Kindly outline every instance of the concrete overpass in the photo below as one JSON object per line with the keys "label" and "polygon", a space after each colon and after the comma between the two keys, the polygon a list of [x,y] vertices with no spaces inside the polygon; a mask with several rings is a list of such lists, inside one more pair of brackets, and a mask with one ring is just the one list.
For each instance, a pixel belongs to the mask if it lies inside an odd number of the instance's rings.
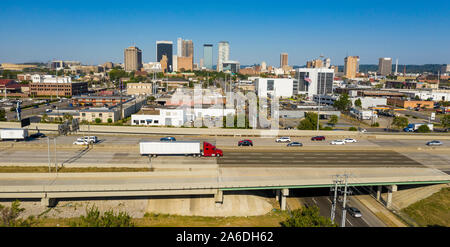
{"label": "concrete overpass", "polygon": [[396,191],[396,185],[450,183],[450,176],[436,169],[413,167],[391,168],[329,168],[281,167],[279,168],[220,168],[212,170],[198,171],[171,171],[123,173],[62,173],[58,174],[36,173],[8,173],[0,174],[0,198],[7,199],[21,199],[28,198],[41,199],[42,203],[48,206],[54,205],[58,199],[73,198],[143,197],[156,196],[187,195],[214,195],[216,203],[223,203],[223,193],[227,191],[246,190],[275,190],[280,201],[282,210],[286,205],[286,198],[289,194],[289,189],[328,187],[333,186],[333,175],[349,174],[348,182],[350,186],[375,186],[381,194],[381,186],[386,186],[388,190],[388,207],[392,200],[392,193]]}

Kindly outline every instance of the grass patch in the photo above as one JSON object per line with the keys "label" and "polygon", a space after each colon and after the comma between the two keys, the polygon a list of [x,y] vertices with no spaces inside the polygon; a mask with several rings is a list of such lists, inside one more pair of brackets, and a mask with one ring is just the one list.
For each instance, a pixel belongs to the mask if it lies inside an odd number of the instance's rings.
{"label": "grass patch", "polygon": [[417,202],[402,210],[405,213],[419,224],[422,226],[443,226],[450,227],[450,188],[444,188],[427,198]]}
{"label": "grass patch", "polygon": [[[146,172],[150,171],[149,168],[144,168],[110,167],[100,168],[96,167],[76,168],[77,167],[71,168],[63,167],[58,169],[58,173],[80,173],[87,172],[85,173],[92,172]],[[24,167],[26,166],[0,166],[0,173],[48,173],[49,169],[48,166]],[[51,165],[51,172],[55,171],[54,165]]]}
{"label": "grass patch", "polygon": [[[132,223],[137,227],[280,227],[280,222],[286,220],[289,215],[287,212],[273,211],[265,215],[242,217],[214,217],[192,216],[186,216],[162,214],[147,213],[143,218],[133,218]],[[70,227],[72,222],[76,222],[80,220],[80,218],[47,218],[43,217],[38,219],[35,226],[40,227]]]}

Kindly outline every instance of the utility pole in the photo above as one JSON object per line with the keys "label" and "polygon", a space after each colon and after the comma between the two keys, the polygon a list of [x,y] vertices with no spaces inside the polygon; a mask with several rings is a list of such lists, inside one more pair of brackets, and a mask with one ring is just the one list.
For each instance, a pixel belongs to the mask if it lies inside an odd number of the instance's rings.
{"label": "utility pole", "polygon": [[123,117],[122,113],[123,111],[122,96],[122,81],[123,80],[119,79],[119,83],[120,97],[120,118],[122,121]]}
{"label": "utility pole", "polygon": [[49,173],[51,172],[50,161],[50,139],[47,135],[48,149],[48,163]]}
{"label": "utility pole", "polygon": [[334,176],[336,177],[333,181],[333,183],[336,185],[330,189],[330,191],[334,191],[334,195],[332,203],[331,214],[331,220],[333,224],[335,222],[335,218],[336,204],[338,192],[338,184],[342,182],[342,180],[339,180],[339,175]]}
{"label": "utility pole", "polygon": [[352,191],[347,191],[348,179],[348,175],[346,174],[344,175],[345,179],[345,184],[344,191],[343,210],[341,225],[341,227],[345,227],[346,215],[346,204],[347,194],[350,194],[351,192]]}

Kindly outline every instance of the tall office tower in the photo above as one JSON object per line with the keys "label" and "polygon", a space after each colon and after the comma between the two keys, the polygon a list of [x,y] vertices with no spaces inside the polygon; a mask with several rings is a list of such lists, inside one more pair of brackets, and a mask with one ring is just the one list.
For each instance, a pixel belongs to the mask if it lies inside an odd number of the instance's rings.
{"label": "tall office tower", "polygon": [[167,58],[167,67],[166,71],[168,72],[172,72],[173,70],[173,42],[171,41],[157,41],[156,44],[156,54],[157,62],[160,62],[164,54]]}
{"label": "tall office tower", "polygon": [[379,60],[378,73],[383,76],[384,76],[388,75],[392,73],[392,58],[379,58]]}
{"label": "tall office tower", "polygon": [[183,42],[182,38],[178,38],[177,41],[177,56],[180,57],[182,56],[182,42]]}
{"label": "tall office tower", "polygon": [[142,68],[142,52],[139,48],[135,47],[129,47],[124,50],[124,63],[125,71],[128,72],[141,70],[139,69]]}
{"label": "tall office tower", "polygon": [[192,40],[183,40],[182,43],[182,56],[185,57],[194,57],[194,53],[193,44]]}
{"label": "tall office tower", "polygon": [[218,54],[217,71],[221,72],[222,70],[223,72],[223,64],[224,62],[229,60],[229,43],[226,41],[220,41],[218,45]]}
{"label": "tall office tower", "polygon": [[207,69],[213,70],[213,45],[211,44],[204,44],[203,47],[203,66]]}
{"label": "tall office tower", "polygon": [[359,71],[359,56],[349,56],[344,59],[344,76],[347,78],[351,79],[356,78],[356,73],[360,72]]}
{"label": "tall office tower", "polygon": [[280,68],[283,68],[284,66],[288,66],[288,54],[286,53],[281,53],[280,58]]}
{"label": "tall office tower", "polygon": [[179,71],[178,68],[178,57],[177,55],[173,55],[173,65],[172,69],[174,72],[178,72]]}
{"label": "tall office tower", "polygon": [[395,73],[396,76],[398,73],[398,57],[396,60]]}

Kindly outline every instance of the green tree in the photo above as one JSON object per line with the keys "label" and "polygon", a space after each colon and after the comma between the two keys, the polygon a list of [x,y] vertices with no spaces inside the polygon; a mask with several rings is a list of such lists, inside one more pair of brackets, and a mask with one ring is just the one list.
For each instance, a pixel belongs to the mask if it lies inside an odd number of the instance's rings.
{"label": "green tree", "polygon": [[337,225],[332,223],[330,218],[320,216],[319,209],[316,205],[312,207],[304,208],[293,210],[292,214],[289,218],[279,224],[283,227],[336,227]]}
{"label": "green tree", "polygon": [[[297,127],[297,129],[302,130],[316,130],[317,128],[318,114],[313,112],[306,112],[305,115],[305,119],[302,120]],[[322,129],[322,127],[319,123],[319,129]]]}
{"label": "green tree", "polygon": [[337,109],[341,111],[348,111],[350,109],[351,105],[351,100],[349,98],[348,94],[345,94],[345,93],[341,95],[338,100],[336,100],[333,104],[333,106]]}
{"label": "green tree", "polygon": [[401,129],[405,128],[409,123],[407,118],[405,117],[394,117],[392,124],[393,125]]}
{"label": "green tree", "polygon": [[96,118],[95,121],[95,123],[99,124],[100,123],[103,121],[99,118]]}
{"label": "green tree", "polygon": [[338,120],[338,116],[337,115],[333,115],[330,117],[330,121],[329,119],[328,124],[333,126],[333,127],[337,124]]}
{"label": "green tree", "polygon": [[29,227],[36,223],[35,220],[36,219],[32,216],[27,217],[29,218],[23,219],[19,218],[20,214],[26,209],[20,207],[20,202],[17,200],[11,204],[11,207],[6,207],[2,205],[0,205],[0,227]]}
{"label": "green tree", "polygon": [[109,118],[107,119],[108,123],[112,123],[113,122],[111,118]]}
{"label": "green tree", "polygon": [[134,227],[131,218],[128,214],[124,212],[120,212],[116,214],[113,210],[106,211],[103,215],[99,212],[98,208],[94,206],[86,209],[86,216],[81,216],[79,220],[74,220],[69,224],[73,227]]}
{"label": "green tree", "polygon": [[428,126],[424,124],[424,125],[419,126],[419,128],[417,130],[418,133],[427,133],[431,131],[429,127]]}
{"label": "green tree", "polygon": [[45,113],[42,115],[41,122],[45,122],[44,123],[48,121],[48,115]]}
{"label": "green tree", "polygon": [[450,116],[448,113],[446,116],[445,114],[442,118],[441,116],[441,125],[445,128],[449,128],[450,126]]}
{"label": "green tree", "polygon": [[6,113],[4,109],[2,109],[4,108],[0,109],[0,121],[6,121]]}
{"label": "green tree", "polygon": [[357,131],[357,128],[352,126],[351,128],[350,126],[348,130],[351,131]]}
{"label": "green tree", "polygon": [[354,104],[356,108],[357,107],[361,108],[362,107],[362,103],[360,98],[356,99],[358,100],[355,100]]}

